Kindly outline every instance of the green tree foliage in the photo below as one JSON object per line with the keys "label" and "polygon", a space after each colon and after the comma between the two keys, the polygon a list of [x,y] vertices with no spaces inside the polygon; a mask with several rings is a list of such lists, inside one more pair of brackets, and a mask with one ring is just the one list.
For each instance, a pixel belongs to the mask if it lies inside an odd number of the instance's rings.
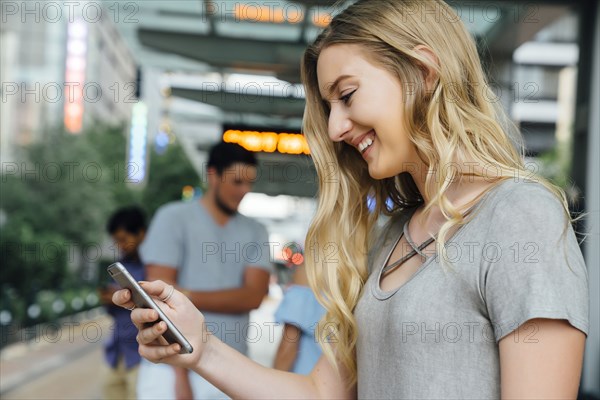
{"label": "green tree foliage", "polygon": [[86,133],[86,139],[94,149],[100,162],[105,166],[107,176],[110,182],[108,188],[111,194],[115,207],[139,203],[141,200],[141,192],[133,189],[127,185],[126,170],[127,142],[124,133],[125,127],[110,127],[96,126]]}
{"label": "green tree foliage", "polygon": [[[77,243],[98,242],[105,215],[109,212],[113,203],[110,190],[111,182],[108,169],[86,135],[73,136],[61,131],[49,133],[41,142],[31,146],[28,150],[27,164],[38,166],[40,172],[36,179],[30,180],[24,179],[23,184],[30,186],[36,198],[36,210],[31,210],[30,219],[36,232],[50,231],[62,235],[66,239]],[[60,173],[52,177],[51,166],[55,166]],[[44,167],[48,172],[44,173]]]}
{"label": "green tree foliage", "polygon": [[[98,126],[79,135],[71,135],[61,130],[48,131],[42,140],[24,149],[23,154],[11,169],[3,168],[0,208],[3,216],[0,231],[0,247],[2,267],[0,271],[1,285],[0,310],[10,310],[14,319],[27,324],[43,321],[43,316],[34,321],[25,320],[27,305],[37,301],[41,291],[50,299],[52,291],[65,295],[90,284],[82,282],[78,271],[84,261],[96,263],[101,259],[85,260],[77,253],[90,244],[98,246],[105,238],[105,223],[116,208],[137,203],[146,208],[149,219],[157,208],[167,202],[180,199],[182,186],[198,184],[199,178],[179,145],[175,142],[163,155],[151,154],[148,183],[140,188],[132,186],[126,180],[126,157],[127,143],[123,127]],[[73,312],[66,306],[65,312]]]}
{"label": "green tree foliage", "polygon": [[153,214],[160,206],[169,202],[181,199],[183,186],[188,185],[195,186],[199,184],[200,179],[197,173],[188,159],[180,145],[176,142],[168,147],[166,151],[162,154],[153,154],[149,168],[148,179],[148,183],[143,193],[143,204],[149,216]]}

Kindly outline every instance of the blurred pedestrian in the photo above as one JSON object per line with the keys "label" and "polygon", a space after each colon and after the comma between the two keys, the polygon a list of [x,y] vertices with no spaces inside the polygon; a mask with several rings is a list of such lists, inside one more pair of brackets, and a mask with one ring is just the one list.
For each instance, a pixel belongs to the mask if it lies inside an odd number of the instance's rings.
{"label": "blurred pedestrian", "polygon": [[[282,338],[275,356],[273,367],[277,369],[306,375],[310,373],[321,355],[321,348],[315,336],[315,331],[318,323],[325,313],[325,309],[320,304],[308,284],[304,263],[291,262],[295,270],[293,276],[292,284],[286,288],[284,297],[275,314],[275,321],[283,325]],[[293,257],[303,257],[301,253],[295,253]]]}
{"label": "blurred pedestrian", "polygon": [[[207,166],[208,189],[200,199],[189,202],[175,202],[162,206],[157,212],[151,224],[141,252],[149,280],[160,279],[180,289],[206,317],[207,324],[215,335],[243,354],[248,352],[245,335],[248,331],[249,312],[258,307],[267,293],[271,269],[267,230],[259,223],[238,213],[238,207],[245,195],[250,191],[257,176],[257,162],[253,153],[236,144],[219,143],[210,150]],[[140,399],[204,399],[227,398],[224,394],[197,374],[188,374],[188,370],[143,362],[141,367],[138,395]]]}
{"label": "blurred pedestrian", "polygon": [[[129,311],[114,305],[111,300],[113,294],[119,287],[116,283],[110,283],[109,285],[100,289],[100,299],[114,320],[113,330],[109,339],[105,344],[105,357],[109,368],[104,377],[104,399],[136,399],[136,388],[139,365],[141,358],[138,352],[138,344],[136,340],[137,330],[131,321]],[[144,238],[146,230],[146,219],[143,210],[135,206],[120,209],[113,213],[107,224],[107,229],[120,255],[119,261],[123,264],[136,280],[145,280],[144,267],[139,257],[138,249]]]}

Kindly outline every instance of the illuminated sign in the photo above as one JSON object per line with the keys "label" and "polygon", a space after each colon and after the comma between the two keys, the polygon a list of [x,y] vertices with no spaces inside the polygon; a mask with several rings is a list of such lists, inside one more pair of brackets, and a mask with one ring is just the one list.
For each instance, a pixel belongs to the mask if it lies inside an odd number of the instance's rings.
{"label": "illuminated sign", "polygon": [[141,184],[144,180],[146,172],[146,158],[147,136],[147,106],[142,102],[138,102],[133,107],[132,112],[132,116],[129,140],[127,171],[128,182],[136,184]]}
{"label": "illuminated sign", "polygon": [[86,64],[87,44],[88,28],[84,21],[80,19],[76,19],[68,23],[67,38],[67,51],[65,75],[65,91],[64,118],[64,123],[66,131],[73,134],[77,134],[81,132],[82,128],[84,107],[83,90],[85,84],[86,72]]}
{"label": "illuminated sign", "polygon": [[277,152],[285,154],[310,154],[307,142],[302,134],[250,131],[228,130],[223,135],[223,141],[230,143],[235,143],[240,145],[250,151],[257,152],[266,152],[270,153]]}
{"label": "illuminated sign", "polygon": [[[279,24],[286,22],[294,24],[301,23],[304,19],[304,12],[301,7],[293,4],[288,4],[285,8],[279,7],[270,7],[266,5],[260,5],[256,3],[245,4],[241,3],[237,3],[234,9],[234,13],[236,20],[241,20],[253,22],[280,23]],[[313,13],[312,22],[315,26],[322,28],[328,26],[332,18],[330,14],[318,11]]]}

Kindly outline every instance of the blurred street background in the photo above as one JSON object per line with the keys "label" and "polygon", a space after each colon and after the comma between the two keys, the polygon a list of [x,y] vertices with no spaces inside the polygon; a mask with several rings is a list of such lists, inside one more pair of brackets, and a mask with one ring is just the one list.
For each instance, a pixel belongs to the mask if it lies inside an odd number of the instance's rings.
{"label": "blurred street background", "polygon": [[[208,147],[222,140],[240,144],[257,154],[260,164],[258,181],[240,205],[240,212],[263,223],[268,231],[275,265],[269,293],[258,310],[251,312],[251,322],[270,322],[291,274],[281,261],[282,247],[291,242],[302,244],[314,210],[317,186],[315,170],[300,128],[305,98],[299,75],[301,53],[345,2],[311,0],[281,1],[144,0],[0,1],[0,152],[1,166],[0,223],[1,280],[0,287],[0,396],[4,399],[89,399],[101,397],[102,344],[110,334],[112,321],[101,305],[97,290],[108,278],[104,269],[119,256],[104,228],[110,213],[121,206],[141,204],[150,219],[161,205],[176,200],[195,201],[206,188],[205,169]],[[450,1],[476,40],[497,99],[524,134],[528,165],[565,189],[574,211],[587,213],[577,230],[588,234],[582,245],[590,279],[591,315],[580,398],[600,398],[600,61],[600,6],[596,0],[483,1]],[[282,332],[277,327],[272,338],[267,334],[250,343],[250,357],[270,367]]]}

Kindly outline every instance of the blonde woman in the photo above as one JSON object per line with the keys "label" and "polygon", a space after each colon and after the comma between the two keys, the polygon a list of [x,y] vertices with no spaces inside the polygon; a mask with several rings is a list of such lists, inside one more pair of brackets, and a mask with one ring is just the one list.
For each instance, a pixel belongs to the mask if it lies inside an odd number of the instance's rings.
{"label": "blonde woman", "polygon": [[[324,354],[308,377],[265,368],[237,353],[205,331],[202,314],[178,291],[164,305],[168,314],[196,348],[192,355],[177,355],[178,345],[163,346],[158,339],[165,329],[164,322],[145,329],[142,324],[155,321],[158,316],[151,310],[133,310],[132,319],[139,328],[140,354],[147,359],[190,368],[234,398],[412,398],[576,398],[588,323],[587,275],[563,193],[527,169],[518,150],[516,136],[508,136],[496,107],[497,99],[487,85],[474,42],[454,11],[442,1],[359,1],[340,13],[305,52],[302,63],[302,77],[306,90],[304,129],[319,176],[319,205],[307,237],[307,268],[310,284],[327,311],[319,329]],[[165,298],[172,288],[159,281],[144,284],[145,289],[157,298]],[[114,295],[117,305],[132,307],[127,290]],[[391,216],[382,232],[372,231],[380,214]],[[375,212],[368,209],[368,198],[374,198]]]}

